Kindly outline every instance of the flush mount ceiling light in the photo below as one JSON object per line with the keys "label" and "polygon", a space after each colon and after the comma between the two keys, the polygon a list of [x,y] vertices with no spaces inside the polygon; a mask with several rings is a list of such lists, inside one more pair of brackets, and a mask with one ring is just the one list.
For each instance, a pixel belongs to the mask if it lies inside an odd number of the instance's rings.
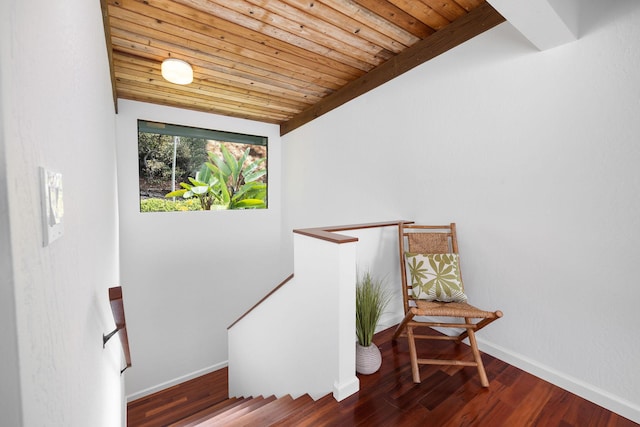
{"label": "flush mount ceiling light", "polygon": [[183,85],[190,84],[193,80],[193,70],[190,64],[182,60],[171,58],[163,60],[161,70],[163,78],[170,82]]}

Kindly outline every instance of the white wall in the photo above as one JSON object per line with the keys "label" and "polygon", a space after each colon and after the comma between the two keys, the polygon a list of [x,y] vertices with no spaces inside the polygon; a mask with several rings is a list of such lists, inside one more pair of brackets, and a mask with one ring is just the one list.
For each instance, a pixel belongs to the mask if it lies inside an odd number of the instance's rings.
{"label": "white wall", "polygon": [[[7,136],[4,130],[4,102],[0,102],[0,145],[0,322],[3,326],[0,330],[0,358],[3,362],[0,367],[0,413],[4,421],[10,425],[21,426],[21,404],[17,329],[12,250],[10,236],[9,209],[6,168],[5,145]],[[0,99],[2,95],[2,89],[5,85],[4,81],[0,81]],[[0,52],[5,52],[4,43]],[[0,70],[0,79],[5,74]],[[0,40],[5,40],[3,32]],[[0,63],[4,63],[4,54]]]}
{"label": "white wall", "polygon": [[[121,351],[116,342],[102,349],[102,334],[115,328],[108,300],[108,288],[118,282],[115,141],[114,112],[102,20],[99,2],[76,0],[53,2],[41,0],[7,0],[0,4],[0,107],[4,156],[0,154],[0,219],[2,266],[2,328],[13,328],[14,333],[2,331],[2,424],[14,426],[116,426],[122,424],[124,397],[120,373]],[[62,173],[64,188],[64,235],[47,247],[43,247],[38,166],[47,167]],[[17,368],[15,355],[19,355],[19,371],[7,372]],[[14,318],[5,325],[5,316]]]}
{"label": "white wall", "polygon": [[[382,286],[389,295],[390,300],[379,320],[376,330],[380,331],[398,324],[404,318],[401,284],[400,268],[398,250],[398,226],[388,226],[386,227],[351,230],[340,233],[358,238],[357,247],[356,267],[358,271],[358,277],[362,277],[364,273],[368,271],[374,279],[382,281]],[[388,218],[398,220],[401,218]]]}
{"label": "white wall", "polygon": [[358,391],[359,381],[355,372],[355,276],[356,243],[337,244],[299,234],[294,234],[295,260],[294,277],[238,322],[228,331],[229,345],[229,397],[264,396],[274,395],[278,397],[289,394],[295,398],[307,393],[314,399],[318,399],[331,392],[336,400],[341,400]]}
{"label": "white wall", "polygon": [[[292,272],[282,270],[280,258],[281,224],[281,154],[279,128],[273,125],[129,101],[120,101],[117,118],[121,272],[133,366],[127,373],[126,390],[130,400],[199,374],[226,366],[227,360],[227,327]],[[140,213],[139,208],[137,145],[137,119],[143,119],[268,137],[268,188],[269,208],[265,210],[163,213]]]}
{"label": "white wall", "polygon": [[581,3],[580,40],[543,52],[538,51],[507,22],[430,62],[283,137],[284,228],[401,219],[432,223],[457,222],[467,290],[471,300],[479,306],[503,310],[506,317],[480,333],[483,349],[640,422],[640,372],[637,368],[640,340],[636,339],[640,246],[640,173],[640,78],[640,3],[629,1]]}

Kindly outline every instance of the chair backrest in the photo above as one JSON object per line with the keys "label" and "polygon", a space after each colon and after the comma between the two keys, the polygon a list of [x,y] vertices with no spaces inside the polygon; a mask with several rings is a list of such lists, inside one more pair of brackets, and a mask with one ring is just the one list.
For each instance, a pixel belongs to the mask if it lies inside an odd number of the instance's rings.
{"label": "chair backrest", "polygon": [[401,277],[403,290],[403,298],[405,313],[409,311],[412,292],[411,282],[407,279],[407,275],[405,257],[405,252],[434,254],[449,253],[458,253],[458,249],[455,222],[448,225],[422,225],[402,223],[399,226],[399,253]]}

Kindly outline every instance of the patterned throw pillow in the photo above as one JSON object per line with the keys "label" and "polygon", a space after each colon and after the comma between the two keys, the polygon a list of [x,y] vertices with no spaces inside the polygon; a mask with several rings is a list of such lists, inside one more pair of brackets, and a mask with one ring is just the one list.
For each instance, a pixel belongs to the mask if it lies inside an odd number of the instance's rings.
{"label": "patterned throw pillow", "polygon": [[445,254],[423,254],[406,252],[405,255],[407,266],[411,279],[411,285],[414,299],[421,299],[430,301],[455,302],[466,302],[467,298],[464,291],[459,270],[459,259],[458,254],[451,253]]}

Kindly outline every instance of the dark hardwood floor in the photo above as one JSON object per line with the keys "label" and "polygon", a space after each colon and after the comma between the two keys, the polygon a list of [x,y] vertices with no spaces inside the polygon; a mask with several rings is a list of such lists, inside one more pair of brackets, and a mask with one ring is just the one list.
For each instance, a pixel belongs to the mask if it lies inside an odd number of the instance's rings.
{"label": "dark hardwood floor", "polygon": [[[242,424],[256,426],[276,425],[281,426],[417,426],[458,427],[462,426],[519,427],[530,426],[587,427],[591,426],[614,427],[639,426],[633,422],[484,353],[483,358],[490,382],[489,390],[482,388],[475,368],[427,366],[421,366],[421,385],[412,382],[406,339],[401,339],[396,343],[391,342],[392,329],[379,333],[374,340],[382,350],[383,364],[379,372],[366,376],[360,376],[360,391],[338,403],[329,395],[313,402],[307,395],[295,400],[288,398],[278,399],[284,402],[280,407],[273,405],[271,411],[284,411],[277,422],[265,420],[275,418],[264,414]],[[227,399],[227,369],[222,369],[128,404],[128,426],[133,427],[146,427],[175,425],[241,425],[222,418],[215,422],[198,421],[208,414],[219,412],[221,408],[248,406],[264,407],[275,400],[272,396],[250,401],[246,399]],[[435,352],[441,357],[469,357],[468,346],[442,341],[418,343],[419,353],[429,346],[431,355]]]}

